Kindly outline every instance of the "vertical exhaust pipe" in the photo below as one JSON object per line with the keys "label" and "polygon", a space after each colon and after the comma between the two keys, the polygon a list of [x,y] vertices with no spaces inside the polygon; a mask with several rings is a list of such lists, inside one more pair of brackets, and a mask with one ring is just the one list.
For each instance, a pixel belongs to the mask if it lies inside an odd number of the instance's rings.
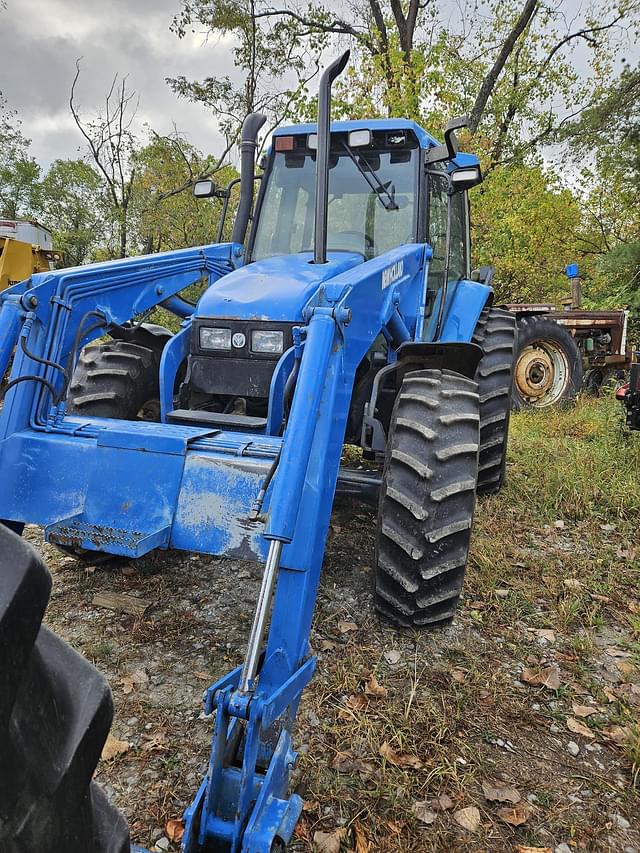
{"label": "vertical exhaust pipe", "polygon": [[318,103],[316,170],[316,194],[314,248],[314,263],[323,264],[327,262],[326,253],[328,206],[329,162],[330,144],[330,121],[331,89],[333,81],[345,69],[350,53],[348,49],[324,70],[320,80]]}
{"label": "vertical exhaust pipe", "polygon": [[257,146],[257,136],[260,129],[266,120],[265,116],[259,113],[252,113],[247,116],[243,124],[241,136],[240,198],[231,238],[231,242],[244,243],[253,204],[255,169],[255,157]]}

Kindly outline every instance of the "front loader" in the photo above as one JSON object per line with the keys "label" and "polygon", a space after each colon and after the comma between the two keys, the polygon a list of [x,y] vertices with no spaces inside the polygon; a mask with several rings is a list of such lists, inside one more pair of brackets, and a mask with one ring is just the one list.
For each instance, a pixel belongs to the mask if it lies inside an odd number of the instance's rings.
{"label": "front loader", "polygon": [[[471,279],[467,191],[482,179],[477,158],[458,152],[455,130],[464,122],[450,122],[442,145],[412,121],[395,119],[329,123],[331,83],[347,64],[347,52],[325,70],[319,87],[318,123],[278,129],[274,134],[254,202],[256,137],[264,118],[250,115],[243,129],[240,200],[231,242],[35,275],[5,293],[0,314],[0,369],[15,345],[16,354],[0,417],[0,517],[17,532],[25,522],[41,525],[48,541],[66,548],[138,557],[156,548],[174,548],[264,562],[263,579],[244,663],[205,691],[205,712],[216,713],[208,774],[186,813],[183,852],[265,853],[285,848],[303,805],[288,785],[295,758],[291,732],[301,695],[316,667],[309,636],[335,489],[350,492],[363,488],[363,476],[341,469],[343,443],[357,444],[382,470],[365,484],[379,493],[375,563],[375,605],[381,614],[399,626],[439,626],[451,621],[462,588],[477,492],[496,492],[504,478],[516,321],[509,312],[492,307],[492,288]],[[177,335],[144,321],[159,304],[183,318]],[[184,299],[181,291],[198,283],[206,288],[195,306]],[[126,850],[127,840],[107,845],[96,828],[94,850]],[[37,853],[58,850],[43,825]],[[28,817],[0,826],[24,833]],[[89,849],[85,843],[64,846],[66,853]]]}

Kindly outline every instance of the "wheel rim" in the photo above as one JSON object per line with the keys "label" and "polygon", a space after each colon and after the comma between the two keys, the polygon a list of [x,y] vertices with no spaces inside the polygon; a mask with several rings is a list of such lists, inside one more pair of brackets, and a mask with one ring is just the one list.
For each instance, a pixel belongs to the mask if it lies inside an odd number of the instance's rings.
{"label": "wheel rim", "polygon": [[523,399],[532,407],[545,407],[557,403],[565,393],[570,375],[569,363],[566,354],[558,343],[548,340],[540,340],[534,345],[527,346],[519,355],[516,366],[515,379],[517,389]]}

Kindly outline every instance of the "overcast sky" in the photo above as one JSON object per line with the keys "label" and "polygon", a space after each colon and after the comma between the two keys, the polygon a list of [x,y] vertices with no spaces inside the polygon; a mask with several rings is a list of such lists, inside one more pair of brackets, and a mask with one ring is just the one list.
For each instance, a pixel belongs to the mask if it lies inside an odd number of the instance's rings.
{"label": "overcast sky", "polygon": [[159,133],[171,131],[173,121],[200,150],[215,152],[221,141],[213,117],[202,107],[176,97],[165,82],[165,78],[184,75],[189,79],[200,79],[212,74],[228,73],[232,63],[229,43],[209,41],[205,47],[203,35],[191,35],[179,40],[169,29],[173,16],[180,8],[179,0],[13,0],[6,0],[6,9],[0,12],[0,89],[8,100],[9,107],[18,111],[24,134],[32,140],[32,153],[44,167],[57,158],[80,156],[81,139],[68,108],[69,93],[75,70],[75,60],[82,56],[81,75],[77,90],[80,107],[89,115],[100,105],[115,73],[128,74],[130,87],[139,94],[138,122],[147,122]]}
{"label": "overcast sky", "polygon": [[[0,88],[12,109],[17,110],[26,136],[32,139],[32,153],[45,168],[55,158],[69,158],[86,154],[69,110],[68,100],[77,58],[82,57],[82,71],[77,90],[77,101],[85,115],[90,116],[101,106],[114,74],[128,75],[128,84],[139,96],[138,125],[148,124],[160,133],[170,132],[174,123],[202,152],[217,153],[223,144],[214,118],[204,107],[177,98],[165,83],[165,78],[183,75],[190,79],[234,73],[230,40],[205,40],[204,34],[191,34],[180,40],[169,29],[173,16],[181,7],[180,0],[0,0]],[[587,0],[562,0],[562,8],[569,21],[584,8]],[[572,57],[576,67],[587,69],[588,48],[582,43]],[[639,50],[628,43],[621,47],[618,59],[637,62]],[[439,10],[454,16],[459,15],[456,0],[439,0]]]}

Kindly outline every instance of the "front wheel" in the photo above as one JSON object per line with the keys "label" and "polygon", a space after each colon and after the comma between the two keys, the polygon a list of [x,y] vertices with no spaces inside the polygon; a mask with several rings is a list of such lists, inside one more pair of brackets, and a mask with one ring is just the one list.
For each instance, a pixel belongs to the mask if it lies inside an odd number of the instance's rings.
{"label": "front wheel", "polygon": [[159,366],[161,352],[139,344],[116,340],[101,344],[86,347],[81,355],[73,375],[69,393],[69,411],[83,415],[128,420],[159,420]]}
{"label": "front wheel", "polygon": [[533,408],[543,408],[573,401],[582,387],[583,367],[580,352],[574,339],[566,329],[547,316],[534,315],[521,317],[518,321],[518,345],[514,376],[513,405],[514,409]]}
{"label": "front wheel", "polygon": [[437,626],[451,622],[461,592],[468,554],[474,511],[478,466],[479,426],[479,403],[476,383],[450,370],[419,370],[406,375],[396,400],[391,420],[379,505],[375,561],[375,606],[379,612],[397,625],[408,627]]}

